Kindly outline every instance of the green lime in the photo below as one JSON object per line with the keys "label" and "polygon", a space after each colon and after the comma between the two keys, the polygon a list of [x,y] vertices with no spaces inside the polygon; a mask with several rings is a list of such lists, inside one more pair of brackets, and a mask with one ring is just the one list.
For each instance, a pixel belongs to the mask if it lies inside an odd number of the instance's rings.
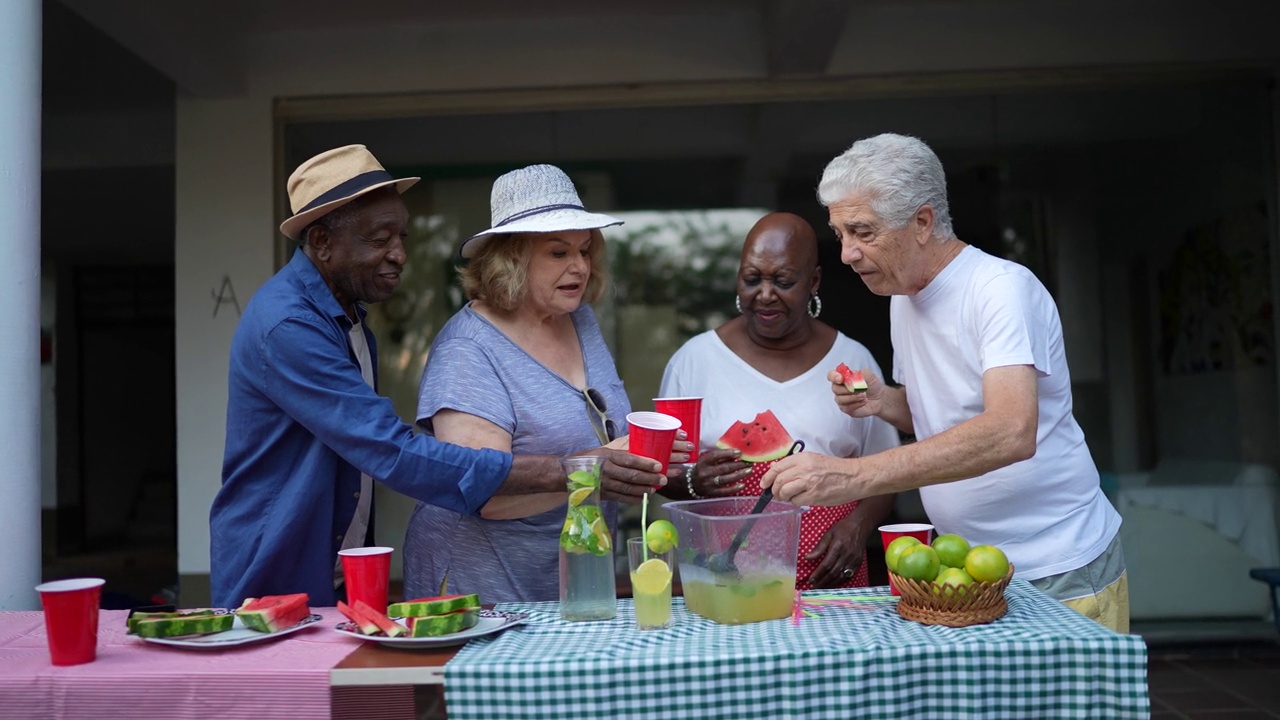
{"label": "green lime", "polygon": [[[967,586],[974,583],[974,579],[962,568],[953,567],[939,572],[934,581],[933,594],[948,597],[964,597],[967,593]],[[946,585],[953,586],[950,591],[945,590]]]}
{"label": "green lime", "polygon": [[936,537],[931,544],[938,555],[941,564],[953,568],[960,568],[964,566],[965,559],[970,550],[970,543],[958,534],[943,534]]}
{"label": "green lime", "polygon": [[894,539],[890,543],[887,547],[885,553],[885,559],[888,569],[898,573],[898,562],[903,552],[909,547],[922,544],[917,538],[905,535]]}
{"label": "green lime", "polygon": [[1004,552],[997,547],[990,545],[980,545],[972,548],[964,564],[964,568],[975,581],[982,582],[995,582],[1004,578],[1008,572],[1009,563]]}
{"label": "green lime", "polygon": [[576,470],[568,474],[567,477],[570,486],[574,488],[593,488],[599,486],[599,478],[596,474],[586,470]]}
{"label": "green lime", "polygon": [[897,559],[897,574],[903,577],[931,583],[938,575],[940,563],[936,552],[929,545],[918,544],[908,547]]}
{"label": "green lime", "polygon": [[678,533],[674,525],[669,520],[656,520],[650,524],[645,533],[646,543],[650,551],[657,553],[665,553],[678,545]]}

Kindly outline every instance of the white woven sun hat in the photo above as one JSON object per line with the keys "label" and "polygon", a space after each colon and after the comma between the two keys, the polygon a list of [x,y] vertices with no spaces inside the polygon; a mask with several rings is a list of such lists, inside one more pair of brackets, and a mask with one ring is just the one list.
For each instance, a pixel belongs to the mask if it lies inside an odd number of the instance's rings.
{"label": "white woven sun hat", "polygon": [[623,224],[622,220],[607,215],[587,212],[570,178],[560,169],[551,165],[541,164],[526,167],[506,173],[495,180],[491,194],[491,220],[493,227],[478,233],[464,241],[458,251],[463,260],[472,258],[492,237],[515,233],[534,232],[557,232],[575,230],[593,230]]}

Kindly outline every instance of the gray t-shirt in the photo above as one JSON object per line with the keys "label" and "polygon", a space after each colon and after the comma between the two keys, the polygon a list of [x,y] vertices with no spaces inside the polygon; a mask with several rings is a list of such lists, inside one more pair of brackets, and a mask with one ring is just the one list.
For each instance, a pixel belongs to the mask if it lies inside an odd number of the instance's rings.
{"label": "gray t-shirt", "polygon": [[[563,456],[599,446],[582,392],[521,349],[468,305],[446,322],[433,343],[420,387],[417,416],[419,427],[431,433],[430,418],[443,408],[481,416],[512,434],[513,453]],[[558,541],[566,513],[566,506],[518,520],[485,520],[419,502],[408,525],[404,549],[405,597],[435,596],[446,571],[449,593],[479,593],[482,603],[558,600]],[[581,344],[588,384],[603,393],[608,415],[625,434],[629,401],[591,308],[585,304],[571,314]],[[611,528],[615,527],[616,507],[605,502],[604,513]]]}

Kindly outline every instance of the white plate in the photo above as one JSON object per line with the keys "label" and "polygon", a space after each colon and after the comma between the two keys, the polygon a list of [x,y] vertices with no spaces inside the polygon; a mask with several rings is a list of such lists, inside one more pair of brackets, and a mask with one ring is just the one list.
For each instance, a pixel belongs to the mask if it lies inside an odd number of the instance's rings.
{"label": "white plate", "polygon": [[[368,641],[391,645],[418,648],[443,647],[465,643],[471,639],[488,635],[522,623],[528,618],[527,614],[486,609],[481,611],[477,625],[459,632],[438,636],[416,638],[403,636],[393,638],[382,635],[364,635],[353,622],[345,622],[338,624],[334,629],[340,633]],[[397,621],[401,618],[392,618]]]}
{"label": "white plate", "polygon": [[245,627],[239,617],[235,618],[232,629],[226,631],[201,635],[165,638],[139,638],[145,642],[186,648],[207,649],[221,649],[275,639],[305,628],[323,619],[321,615],[311,614],[292,627],[270,633],[261,632]]}

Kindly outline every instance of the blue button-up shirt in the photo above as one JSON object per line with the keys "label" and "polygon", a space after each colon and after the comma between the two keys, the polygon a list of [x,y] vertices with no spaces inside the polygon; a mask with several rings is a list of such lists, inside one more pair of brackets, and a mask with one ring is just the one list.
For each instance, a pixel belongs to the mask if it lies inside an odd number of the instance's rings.
{"label": "blue button-up shirt", "polygon": [[[416,432],[396,415],[391,402],[366,384],[347,337],[352,325],[310,259],[299,249],[292,260],[255,293],[237,327],[231,346],[226,441],[221,485],[211,510],[211,580],[213,604],[235,608],[247,597],[306,592],[313,606],[335,605],[334,570],[338,549],[357,506],[361,472],[412,498],[463,513],[476,514],[509,473],[512,455],[491,449],[478,450],[447,444]],[[376,342],[366,327],[365,333],[376,368]]]}

